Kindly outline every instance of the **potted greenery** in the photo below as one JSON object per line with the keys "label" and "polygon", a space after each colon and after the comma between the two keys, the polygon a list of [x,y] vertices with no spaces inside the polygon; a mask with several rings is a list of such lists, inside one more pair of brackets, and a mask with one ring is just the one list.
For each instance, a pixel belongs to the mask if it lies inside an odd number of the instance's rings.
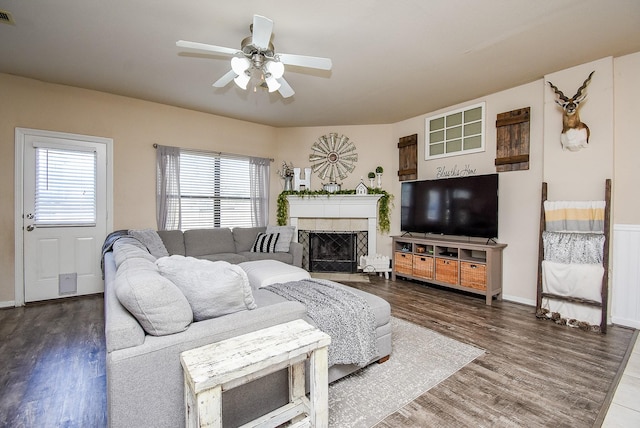
{"label": "potted greenery", "polygon": [[[377,166],[375,170],[378,180],[377,187],[380,188],[381,188],[381,179],[383,171],[383,167],[379,166]],[[373,188],[373,185],[372,186]]]}
{"label": "potted greenery", "polygon": [[370,187],[373,188],[374,186],[375,173],[373,172],[369,172],[368,175],[368,177],[370,181]]}

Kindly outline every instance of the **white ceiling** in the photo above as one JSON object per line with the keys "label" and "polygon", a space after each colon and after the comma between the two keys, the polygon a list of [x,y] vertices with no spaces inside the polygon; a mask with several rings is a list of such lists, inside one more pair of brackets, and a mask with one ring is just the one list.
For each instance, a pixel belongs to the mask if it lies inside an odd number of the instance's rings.
{"label": "white ceiling", "polygon": [[[640,1],[636,0],[321,0],[243,0],[225,1],[203,0],[0,0],[0,9],[11,13],[16,25],[0,24],[0,72],[148,100],[279,127],[373,124],[392,123],[542,78],[546,74],[608,56],[617,56],[640,51]],[[275,21],[273,43],[279,52],[332,58],[333,68],[330,72],[287,67],[285,77],[297,93],[287,100],[276,93],[242,91],[233,84],[219,90],[210,85],[230,69],[230,57],[189,53],[174,44],[180,39],[236,48],[248,35],[254,13],[266,16]]]}

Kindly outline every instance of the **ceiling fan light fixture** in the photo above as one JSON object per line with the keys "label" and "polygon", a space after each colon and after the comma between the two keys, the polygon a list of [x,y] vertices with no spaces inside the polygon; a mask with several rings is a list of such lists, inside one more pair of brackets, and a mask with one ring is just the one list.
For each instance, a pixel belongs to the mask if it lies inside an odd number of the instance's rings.
{"label": "ceiling fan light fixture", "polygon": [[285,64],[322,70],[331,70],[333,64],[329,58],[323,58],[291,54],[277,53],[271,41],[273,34],[273,21],[261,15],[254,15],[253,23],[250,28],[252,35],[241,41],[241,50],[196,42],[180,40],[176,42],[176,46],[184,48],[197,50],[208,53],[215,53],[233,56],[231,60],[231,70],[214,82],[213,87],[222,88],[233,80],[237,86],[244,90],[251,87],[255,93],[258,87],[273,92],[277,90],[284,99],[293,96],[295,92],[284,78]]}
{"label": "ceiling fan light fixture", "polygon": [[267,72],[273,76],[276,79],[283,77],[284,71],[284,66],[281,62],[277,61],[268,61],[266,64],[266,68]]}
{"label": "ceiling fan light fixture", "polygon": [[242,71],[234,80],[237,86],[244,90],[248,89],[247,88],[247,85],[251,79],[251,75],[247,73],[245,72],[247,71]]}
{"label": "ceiling fan light fixture", "polygon": [[231,65],[232,69],[237,75],[241,75],[245,73],[245,71],[249,69],[251,65],[250,61],[246,58],[244,57],[240,57],[236,56],[231,59]]}
{"label": "ceiling fan light fixture", "polygon": [[281,85],[272,74],[270,76],[265,78],[265,81],[268,87],[268,91],[271,92],[277,91],[280,87]]}

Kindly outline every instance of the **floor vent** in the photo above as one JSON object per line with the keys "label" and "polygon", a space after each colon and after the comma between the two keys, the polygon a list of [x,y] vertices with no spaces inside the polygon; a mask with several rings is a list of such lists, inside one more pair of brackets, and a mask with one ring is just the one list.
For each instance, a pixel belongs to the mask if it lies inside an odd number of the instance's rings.
{"label": "floor vent", "polygon": [[0,23],[10,24],[11,25],[15,25],[15,22],[10,12],[2,10],[0,10]]}

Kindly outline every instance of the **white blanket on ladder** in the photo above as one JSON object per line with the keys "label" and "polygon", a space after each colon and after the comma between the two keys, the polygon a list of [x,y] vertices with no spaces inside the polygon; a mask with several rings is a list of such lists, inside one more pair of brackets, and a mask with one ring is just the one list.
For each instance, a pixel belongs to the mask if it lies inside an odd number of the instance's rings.
{"label": "white blanket on ladder", "polygon": [[[586,299],[598,302],[602,301],[601,296],[602,280],[604,273],[603,265],[593,264],[566,264],[547,261],[542,261],[542,268],[543,292],[564,296],[569,296]],[[563,318],[580,320],[593,325],[599,325],[601,321],[601,308],[572,303],[558,300],[544,298],[541,306],[552,312],[559,312]]]}

